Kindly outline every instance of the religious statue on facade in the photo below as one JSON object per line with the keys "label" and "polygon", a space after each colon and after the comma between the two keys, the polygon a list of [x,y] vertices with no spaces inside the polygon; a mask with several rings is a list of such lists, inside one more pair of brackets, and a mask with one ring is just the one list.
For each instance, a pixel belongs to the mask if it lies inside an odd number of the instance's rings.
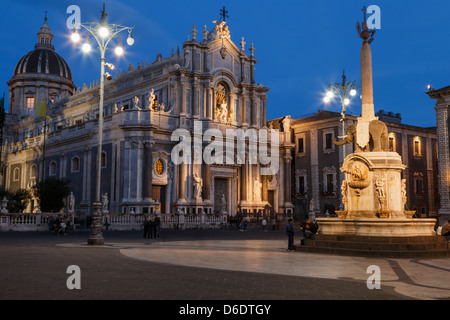
{"label": "religious statue on facade", "polygon": [[221,212],[222,213],[226,213],[227,211],[227,206],[225,194],[222,194]]}
{"label": "religious statue on facade", "polygon": [[194,194],[194,199],[199,200],[201,200],[201,195],[203,184],[203,179],[197,174],[199,173],[195,173],[193,178]]}
{"label": "religious statue on facade", "polygon": [[150,95],[148,99],[149,103],[149,104],[148,108],[153,111],[156,111],[156,106],[157,108],[156,104],[157,102],[156,97],[154,93],[154,89],[152,89],[150,93]]}
{"label": "religious statue on facade", "polygon": [[227,96],[225,87],[223,85],[219,84],[216,91],[216,104],[215,113],[216,119],[223,123],[226,123],[228,119],[228,113]]}
{"label": "religious statue on facade", "polygon": [[261,193],[262,183],[257,179],[255,179],[254,184],[253,190],[254,200],[257,201],[261,201]]}
{"label": "religious statue on facade", "polygon": [[139,99],[136,95],[134,98],[134,108],[140,110],[139,105]]}
{"label": "religious statue on facade", "polygon": [[102,212],[105,213],[109,212],[108,210],[108,206],[109,202],[107,193],[103,193],[102,196]]}
{"label": "religious statue on facade", "polygon": [[74,212],[75,202],[75,195],[74,197],[73,193],[72,191],[68,197],[68,202],[67,200],[68,206],[68,211],[69,213],[73,213]]}

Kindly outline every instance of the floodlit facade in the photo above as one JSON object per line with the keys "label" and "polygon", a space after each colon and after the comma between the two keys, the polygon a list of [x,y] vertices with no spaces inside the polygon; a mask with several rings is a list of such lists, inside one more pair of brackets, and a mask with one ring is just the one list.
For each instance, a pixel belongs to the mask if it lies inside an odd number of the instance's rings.
{"label": "floodlit facade", "polygon": [[[247,49],[244,40],[237,46],[232,42],[226,22],[217,22],[210,31],[197,32],[194,27],[187,41],[165,58],[159,53],[153,63],[141,62],[135,67],[130,64],[126,71],[117,71],[115,77],[105,83],[103,140],[101,168],[96,168],[99,97],[99,83],[84,84],[77,88],[72,81],[70,67],[52,46],[52,34],[46,20],[39,33],[35,49],[20,59],[8,84],[10,89],[10,101],[3,139],[2,159],[4,164],[2,183],[5,188],[12,191],[33,186],[36,182],[49,177],[68,178],[75,197],[75,211],[81,218],[92,214],[95,195],[95,170],[101,170],[101,194],[108,198],[109,213],[176,213],[181,211],[187,214],[242,213],[257,213],[269,208],[276,212],[291,213],[290,176],[292,145],[289,126],[281,132],[272,132],[266,128],[266,105],[268,89],[254,79],[255,58],[253,44]],[[228,129],[235,133],[232,149],[210,147],[222,136],[224,142]],[[184,140],[180,136],[187,132],[190,136],[192,150],[176,150]],[[257,161],[249,157],[249,147],[257,145]],[[268,150],[269,158],[259,162],[264,145]],[[38,202],[35,198],[29,208],[30,213],[38,210]],[[214,157],[214,161],[205,161],[205,154]],[[262,174],[262,169],[271,169],[270,174]],[[244,146],[244,157],[238,148]]]}

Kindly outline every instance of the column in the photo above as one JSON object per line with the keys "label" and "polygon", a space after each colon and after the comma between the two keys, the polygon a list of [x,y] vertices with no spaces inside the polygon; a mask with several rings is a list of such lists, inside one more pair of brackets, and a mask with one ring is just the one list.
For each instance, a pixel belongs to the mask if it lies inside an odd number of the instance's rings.
{"label": "column", "polygon": [[192,108],[193,112],[192,113],[194,118],[198,119],[200,114],[199,111],[200,107],[199,90],[199,86],[196,78],[192,87]]}
{"label": "column", "polygon": [[434,190],[433,169],[432,142],[431,138],[428,134],[427,136],[426,141],[426,146],[427,180],[427,190],[428,200],[427,198],[428,206],[427,210],[428,209],[427,215],[428,217],[430,213],[435,212],[434,201]]}
{"label": "column", "polygon": [[186,117],[187,116],[186,103],[186,88],[187,84],[185,78],[184,80],[184,75],[182,75],[182,79],[180,84],[181,90],[181,109],[180,116]]}
{"label": "column", "polygon": [[247,195],[247,163],[245,162],[246,163],[242,164],[240,168],[241,172],[241,201],[244,202],[248,200]]}
{"label": "column", "polygon": [[247,118],[246,110],[247,106],[246,101],[246,91],[247,90],[243,89],[241,94],[240,97],[241,116],[241,125],[245,127],[248,125]]}
{"label": "column", "polygon": [[[310,132],[311,166],[311,173],[312,195],[312,199],[314,200],[315,208],[316,212],[320,206],[319,199],[320,201],[319,194],[319,183],[320,185],[319,176],[318,150],[318,132],[316,127],[310,128]],[[309,202],[308,205],[309,208]]]}
{"label": "column", "polygon": [[183,202],[187,201],[185,199],[185,192],[186,178],[186,174],[187,168],[186,170],[186,165],[183,161],[180,165],[178,165],[180,171],[179,172],[179,180],[178,178],[179,186],[179,201]]}
{"label": "column", "polygon": [[[143,196],[143,160],[144,152],[143,143],[139,140],[136,145],[136,196],[136,200],[138,201],[142,200]],[[138,213],[137,210],[136,213]]]}
{"label": "column", "polygon": [[291,166],[292,156],[290,155],[290,151],[288,148],[284,156],[285,166],[285,206],[286,208],[290,207],[292,208],[293,206],[291,202]]}
{"label": "column", "polygon": [[438,212],[439,218],[439,222],[442,224],[446,219],[450,218],[450,209],[449,186],[448,176],[450,171],[449,156],[449,139],[448,116],[448,107],[445,103],[436,107],[437,130],[438,144],[438,159],[440,189],[440,208]]}
{"label": "column", "polygon": [[210,196],[211,180],[210,165],[208,164],[203,164],[203,200],[205,201],[209,201],[211,200]]}
{"label": "column", "polygon": [[153,202],[152,195],[152,187],[153,169],[153,165],[152,148],[154,144],[154,141],[146,141],[144,142],[145,150],[145,157],[146,163],[144,167],[143,175],[145,178],[146,194],[145,192],[144,198],[145,198],[151,202]]}

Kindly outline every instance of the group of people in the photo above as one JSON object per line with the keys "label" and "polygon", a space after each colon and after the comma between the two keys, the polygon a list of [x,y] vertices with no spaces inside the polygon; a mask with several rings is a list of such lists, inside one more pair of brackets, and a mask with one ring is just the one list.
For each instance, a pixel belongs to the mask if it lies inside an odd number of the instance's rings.
{"label": "group of people", "polygon": [[[300,225],[300,230],[302,233],[304,238],[306,239],[310,239],[312,238],[314,234],[316,234],[319,228],[318,224],[315,220],[307,219],[309,220],[302,221]],[[288,247],[287,251],[295,250],[294,242],[294,238],[295,232],[293,225],[293,219],[288,219],[288,222],[286,226],[286,233],[288,237]]]}
{"label": "group of people", "polygon": [[69,218],[65,217],[63,219],[63,217],[59,215],[55,218],[51,216],[48,221],[49,229],[49,231],[56,235],[61,234],[67,235],[67,230],[70,224]]}
{"label": "group of people", "polygon": [[437,227],[436,231],[438,235],[444,236],[446,237],[450,237],[450,221],[449,219],[446,223],[441,226]]}
{"label": "group of people", "polygon": [[144,226],[143,224],[144,231],[143,238],[159,238],[160,232],[160,227],[161,223],[160,219],[156,214],[152,220],[151,217],[146,217],[144,221]]}

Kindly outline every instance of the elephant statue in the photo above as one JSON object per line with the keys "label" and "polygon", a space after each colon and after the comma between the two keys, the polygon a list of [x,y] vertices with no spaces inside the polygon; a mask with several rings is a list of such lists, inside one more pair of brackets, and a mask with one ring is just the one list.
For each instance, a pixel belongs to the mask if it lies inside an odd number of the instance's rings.
{"label": "elephant statue", "polygon": [[[358,144],[355,143],[355,152],[367,152],[371,151],[376,152],[389,152],[388,139],[388,132],[386,124],[380,120],[372,120],[369,124],[369,129],[370,139],[368,144],[362,149]],[[357,124],[353,124],[347,128],[347,134],[342,141],[337,141],[334,137],[332,140],[335,145],[341,146],[354,141],[356,142],[357,128]]]}

